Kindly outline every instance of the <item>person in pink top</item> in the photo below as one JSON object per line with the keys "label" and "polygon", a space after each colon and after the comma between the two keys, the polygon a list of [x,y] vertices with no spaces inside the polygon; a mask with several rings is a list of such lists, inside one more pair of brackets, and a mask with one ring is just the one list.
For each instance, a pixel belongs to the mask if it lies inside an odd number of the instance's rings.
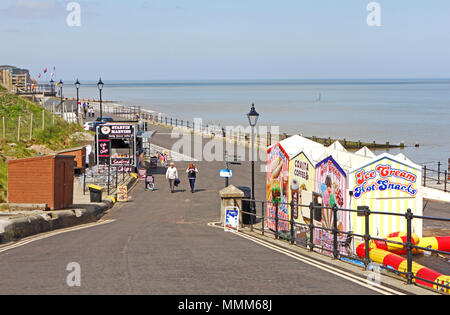
{"label": "person in pink top", "polygon": [[[332,190],[332,181],[330,176],[327,176],[325,180],[326,189],[323,193],[323,206],[326,207],[331,207],[330,196],[331,198]],[[331,228],[332,227],[333,217],[332,209],[328,209],[324,208],[322,210],[322,225],[327,228]]]}

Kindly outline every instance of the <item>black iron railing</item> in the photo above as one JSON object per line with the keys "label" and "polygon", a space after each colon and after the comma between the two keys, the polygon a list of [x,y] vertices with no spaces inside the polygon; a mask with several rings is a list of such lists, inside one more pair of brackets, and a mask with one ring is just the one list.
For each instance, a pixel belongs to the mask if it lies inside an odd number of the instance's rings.
{"label": "black iron railing", "polygon": [[[419,250],[426,251],[440,255],[450,255],[450,252],[447,252],[430,248],[420,247],[414,244],[412,230],[413,220],[429,220],[445,222],[450,222],[450,218],[442,218],[414,215],[410,208],[404,213],[383,212],[381,211],[374,211],[364,206],[357,209],[350,209],[340,208],[336,206],[332,207],[327,207],[311,203],[307,205],[247,199],[242,199],[250,204],[250,211],[241,211],[244,216],[249,216],[248,225],[251,231],[258,231],[263,235],[269,234],[273,235],[275,239],[283,239],[289,242],[293,245],[299,245],[306,248],[310,251],[319,250],[323,252],[327,252],[335,259],[341,259],[345,258],[363,263],[366,270],[373,262],[370,258],[370,251],[375,241],[400,245],[406,252],[406,271],[387,269],[405,277],[408,284],[416,283],[421,284],[427,283],[433,286],[442,292],[450,293],[450,282],[448,279],[440,282],[435,282],[417,275],[413,273],[413,254]],[[404,217],[406,221],[406,242],[401,242],[373,237],[370,233],[370,216],[377,215],[397,216]],[[352,231],[342,231],[338,229],[338,224],[337,220],[339,212],[354,213],[364,217],[365,222],[364,229],[364,234],[357,234]],[[332,228],[320,226],[314,224],[316,211],[321,211],[325,209],[331,210],[333,214]],[[307,224],[294,221],[294,209],[297,207],[305,207],[309,208],[309,214],[310,222]],[[314,241],[316,234],[321,231],[328,231],[332,236],[331,248],[322,246]],[[357,238],[364,243],[364,255],[358,256],[352,245]],[[279,217],[279,206],[283,204],[290,208],[290,215],[288,220]],[[296,233],[296,228],[300,228],[306,230],[306,241],[298,241]],[[274,216],[268,216],[267,204],[272,204],[275,208]],[[280,230],[280,222],[289,227],[287,230]],[[273,229],[266,226],[270,221],[274,222]],[[257,214],[258,205],[260,205],[260,215]]]}
{"label": "black iron railing", "polygon": [[422,167],[423,186],[426,187],[431,185],[433,188],[441,190],[447,192],[449,187],[450,177],[450,160],[449,158],[448,166],[448,170],[445,169],[445,165],[440,162],[436,162],[424,163]]}
{"label": "black iron railing", "polygon": [[93,184],[104,188],[107,195],[113,194],[113,195],[117,194],[117,187],[126,183],[130,177],[130,172],[123,170],[123,166],[99,165],[89,168],[85,169],[82,175],[83,185],[83,196],[88,192],[88,185]]}

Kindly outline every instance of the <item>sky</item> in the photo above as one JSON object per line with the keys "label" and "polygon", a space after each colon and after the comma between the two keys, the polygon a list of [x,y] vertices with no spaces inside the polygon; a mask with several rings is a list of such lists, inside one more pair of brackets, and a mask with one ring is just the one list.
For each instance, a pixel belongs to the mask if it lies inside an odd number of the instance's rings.
{"label": "sky", "polygon": [[[55,68],[55,80],[96,80],[101,76],[103,80],[173,80],[278,79],[393,78],[450,78],[450,0],[379,0],[381,26],[369,26],[367,22],[369,0],[180,0],[82,0],[76,1],[54,0],[1,0],[0,5],[0,64],[10,64],[29,69],[34,78],[44,67]],[[67,17],[74,11],[67,11],[69,2],[78,2],[80,9],[80,26],[68,26]]]}

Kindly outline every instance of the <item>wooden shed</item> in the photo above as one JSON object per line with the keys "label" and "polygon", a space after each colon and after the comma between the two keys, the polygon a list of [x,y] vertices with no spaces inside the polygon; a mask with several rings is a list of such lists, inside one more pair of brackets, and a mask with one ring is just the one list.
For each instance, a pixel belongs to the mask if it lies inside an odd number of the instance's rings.
{"label": "wooden shed", "polygon": [[82,146],[84,147],[78,147],[65,150],[57,152],[56,154],[61,155],[72,155],[76,158],[74,158],[75,163],[74,168],[83,171],[85,167],[86,155],[86,147]]}
{"label": "wooden shed", "polygon": [[8,161],[8,203],[36,204],[47,204],[47,208],[52,209],[63,209],[69,207],[73,204],[74,159],[74,156],[66,155],[49,155]]}

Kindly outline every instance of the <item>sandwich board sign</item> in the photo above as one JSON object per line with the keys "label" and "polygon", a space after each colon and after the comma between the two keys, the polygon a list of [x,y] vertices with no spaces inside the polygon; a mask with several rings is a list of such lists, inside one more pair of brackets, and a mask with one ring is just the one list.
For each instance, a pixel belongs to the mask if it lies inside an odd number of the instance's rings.
{"label": "sandwich board sign", "polygon": [[120,202],[126,202],[128,199],[128,194],[127,185],[119,185],[117,189],[117,201]]}
{"label": "sandwich board sign", "polygon": [[224,231],[227,232],[238,232],[239,226],[239,208],[235,206],[230,206],[232,207],[225,207],[225,214],[224,221],[225,219],[224,226]]}
{"label": "sandwich board sign", "polygon": [[146,178],[146,182],[145,180],[146,185],[145,186],[145,190],[149,190],[153,191],[155,186],[154,185],[154,177],[151,175],[147,175]]}

